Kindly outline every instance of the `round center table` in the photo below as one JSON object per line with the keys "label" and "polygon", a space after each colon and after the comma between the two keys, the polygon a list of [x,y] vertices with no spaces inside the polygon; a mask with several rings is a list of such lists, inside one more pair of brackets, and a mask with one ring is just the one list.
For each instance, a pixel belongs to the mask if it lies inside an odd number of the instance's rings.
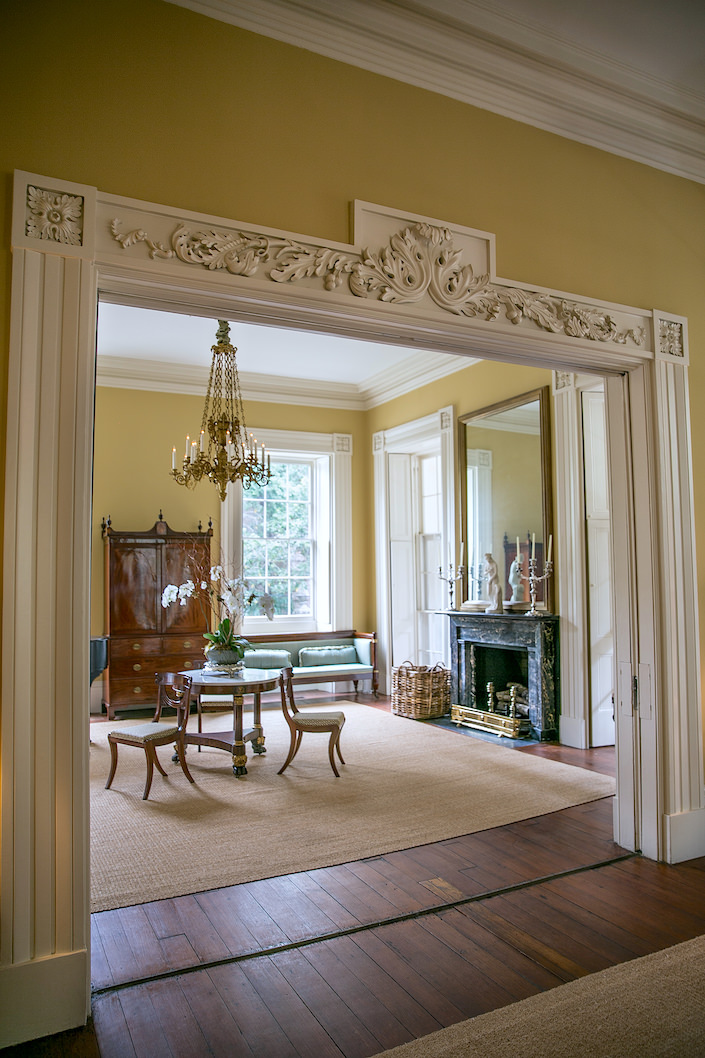
{"label": "round center table", "polygon": [[[206,746],[226,750],[232,754],[233,773],[238,776],[247,775],[246,742],[251,742],[254,754],[265,754],[265,738],[261,720],[260,697],[262,692],[276,689],[279,683],[280,670],[271,669],[245,669],[236,676],[222,675],[202,670],[188,670],[180,674],[191,678],[192,695],[196,698],[200,716],[200,699],[203,694],[232,695],[233,717],[233,730],[204,733],[200,731],[193,734],[187,727],[185,739],[186,745]],[[243,732],[243,706],[245,694],[253,694],[253,726],[249,731]]]}

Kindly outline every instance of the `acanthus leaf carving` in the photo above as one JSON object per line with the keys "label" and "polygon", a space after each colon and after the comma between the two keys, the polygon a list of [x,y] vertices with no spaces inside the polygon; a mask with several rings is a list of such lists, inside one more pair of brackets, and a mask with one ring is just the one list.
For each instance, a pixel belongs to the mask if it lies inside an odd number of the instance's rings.
{"label": "acanthus leaf carving", "polygon": [[27,216],[25,230],[27,236],[42,240],[62,243],[67,245],[80,246],[82,242],[82,230],[84,198],[80,196],[56,192],[36,186],[27,186]]}
{"label": "acanthus leaf carving", "polygon": [[565,335],[604,342],[609,341],[624,345],[630,337],[638,345],[643,344],[644,338],[643,329],[629,329],[619,332],[615,321],[607,314],[599,310],[582,307],[562,300],[560,306],[560,317],[564,322]]}
{"label": "acanthus leaf carving", "polygon": [[357,255],[325,247],[308,247],[289,241],[281,246],[276,253],[277,267],[270,270],[270,278],[277,282],[290,282],[313,277],[323,278],[325,290],[332,290],[341,285],[344,275],[352,272],[358,260]]}
{"label": "acanthus leaf carving", "polygon": [[477,315],[475,311],[466,312],[469,299],[487,287],[488,275],[475,276],[471,264],[461,266],[461,253],[453,248],[451,232],[426,223],[419,223],[391,236],[389,246],[373,253],[367,250],[363,251],[361,261],[353,270],[350,281],[351,291],[359,296],[368,296],[375,292],[380,300],[390,303],[416,303],[428,294],[438,307],[457,314]]}
{"label": "acanthus leaf carving", "polygon": [[683,331],[684,331],[681,321],[675,321],[661,318],[659,321],[659,344],[661,353],[664,355],[681,358],[685,357],[685,351]]}
{"label": "acanthus leaf carving", "polygon": [[182,222],[172,234],[169,247],[151,240],[141,228],[122,234],[119,221],[114,219],[109,230],[124,249],[144,241],[152,257],[173,258],[212,270],[224,269],[233,275],[252,277],[260,273],[277,283],[293,283],[312,278],[322,279],[324,290],[331,291],[341,286],[346,276],[353,296],[376,299],[391,304],[417,304],[427,297],[438,307],[453,314],[493,322],[502,316],[515,326],[526,320],[551,333],[600,342],[645,344],[644,328],[621,329],[609,314],[597,308],[575,304],[557,296],[491,283],[487,274],[475,274],[472,264],[462,264],[462,252],[454,246],[451,230],[425,222],[417,222],[390,236],[389,243],[374,252],[366,249],[359,253],[238,231],[222,232],[212,229],[192,229]]}
{"label": "acanthus leaf carving", "polygon": [[190,230],[185,224],[179,225],[172,235],[170,247],[150,239],[144,230],[136,229],[124,234],[120,233],[120,220],[114,219],[110,227],[111,234],[124,249],[143,241],[148,247],[152,258],[170,259],[175,257],[185,263],[199,265],[212,270],[226,269],[232,274],[250,276],[256,274],[262,262],[268,258],[270,241],[264,236],[249,236],[242,233],[221,233],[211,229]]}
{"label": "acanthus leaf carving", "polygon": [[519,324],[524,317],[532,321],[545,330],[555,333],[560,333],[564,329],[555,304],[548,296],[531,293],[518,288],[514,288],[506,291],[499,291],[499,301],[504,304],[506,318],[515,325]]}
{"label": "acanthus leaf carving", "polygon": [[255,275],[263,262],[269,259],[270,240],[262,235],[247,235],[241,232],[223,233],[210,229],[191,231],[184,225],[180,225],[172,236],[172,247],[178,259],[186,263],[201,265],[210,270],[218,270],[225,269],[233,275],[251,276]]}

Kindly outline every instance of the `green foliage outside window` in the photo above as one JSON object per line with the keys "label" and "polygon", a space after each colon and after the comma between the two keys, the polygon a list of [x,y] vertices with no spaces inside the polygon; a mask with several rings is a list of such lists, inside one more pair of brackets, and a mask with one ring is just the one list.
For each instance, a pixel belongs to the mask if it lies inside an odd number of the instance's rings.
{"label": "green foliage outside window", "polygon": [[[244,575],[258,595],[267,592],[273,597],[276,616],[307,616],[313,613],[312,469],[309,463],[271,462],[272,478],[266,486],[249,488],[243,495],[243,541]],[[254,614],[258,611],[253,605],[247,613]]]}

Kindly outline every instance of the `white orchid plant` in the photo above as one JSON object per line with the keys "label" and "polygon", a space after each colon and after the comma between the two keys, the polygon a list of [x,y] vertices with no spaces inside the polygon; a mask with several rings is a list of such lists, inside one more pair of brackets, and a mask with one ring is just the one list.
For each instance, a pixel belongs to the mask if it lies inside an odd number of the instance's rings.
{"label": "white orchid plant", "polygon": [[187,580],[179,585],[169,584],[163,590],[161,604],[164,609],[174,603],[185,606],[191,598],[198,600],[207,616],[211,613],[215,616],[215,631],[203,633],[205,639],[212,645],[229,649],[242,659],[249,642],[239,634],[245,610],[259,597],[260,612],[265,614],[269,620],[273,619],[273,600],[269,594],[258,595],[242,577],[229,577],[221,564],[211,567],[208,575]]}

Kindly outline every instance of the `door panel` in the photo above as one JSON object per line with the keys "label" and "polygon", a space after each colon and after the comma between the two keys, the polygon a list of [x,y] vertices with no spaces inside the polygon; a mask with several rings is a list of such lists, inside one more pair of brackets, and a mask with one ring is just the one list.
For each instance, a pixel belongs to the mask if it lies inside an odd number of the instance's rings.
{"label": "door panel", "polygon": [[416,652],[415,617],[416,615],[414,577],[413,544],[411,540],[401,541],[390,541],[390,558],[392,593],[391,601],[392,617],[392,665],[398,665],[408,660],[415,661]]}
{"label": "door panel", "polygon": [[589,633],[590,709],[590,746],[614,745],[615,739],[614,708],[614,645],[609,487],[605,419],[604,392],[600,390],[582,392],[586,535],[587,554]]}
{"label": "door panel", "polygon": [[389,529],[391,635],[391,666],[398,665],[408,660],[414,660],[416,652],[416,629],[415,625],[416,597],[412,501],[411,456],[405,453],[390,453],[388,457]]}

